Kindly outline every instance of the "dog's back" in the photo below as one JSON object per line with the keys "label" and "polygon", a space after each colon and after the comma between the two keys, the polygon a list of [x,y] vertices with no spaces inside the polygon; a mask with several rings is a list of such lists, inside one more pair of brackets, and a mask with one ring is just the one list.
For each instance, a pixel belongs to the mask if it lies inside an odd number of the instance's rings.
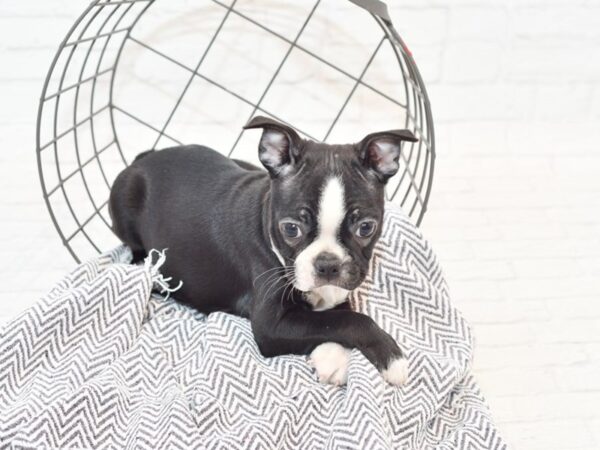
{"label": "dog's back", "polygon": [[[191,145],[141,153],[116,179],[111,190],[109,205],[113,231],[134,252],[134,262],[143,259],[151,249],[168,249],[169,257],[162,271],[176,280],[184,280],[184,286],[178,293],[179,300],[190,301],[196,297],[193,293],[203,292],[202,304],[194,304],[201,310],[213,310],[211,304],[220,299],[219,309],[229,310],[228,304],[223,305],[223,298],[230,298],[232,303],[242,295],[240,283],[232,283],[224,288],[220,283],[224,278],[245,276],[237,273],[251,264],[249,260],[240,265],[240,242],[257,240],[257,233],[261,233],[260,220],[260,204],[269,184],[267,172],[247,163],[232,160],[209,148],[195,145]],[[225,292],[230,287],[231,293]]]}

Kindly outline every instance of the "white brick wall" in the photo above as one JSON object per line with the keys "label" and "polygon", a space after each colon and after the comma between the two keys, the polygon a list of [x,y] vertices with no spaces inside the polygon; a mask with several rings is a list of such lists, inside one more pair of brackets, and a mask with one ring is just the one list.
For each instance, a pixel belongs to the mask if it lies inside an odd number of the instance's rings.
{"label": "white brick wall", "polygon": [[[454,298],[474,327],[477,344],[475,366],[489,402],[502,429],[516,449],[598,448],[597,381],[600,377],[598,347],[600,319],[600,220],[599,205],[600,131],[598,124],[600,77],[598,42],[600,14],[597,2],[477,2],[431,2],[438,16],[440,8],[446,12],[445,29],[440,62],[419,59],[419,44],[403,33],[428,79],[438,134],[438,166],[429,212],[423,227],[437,249],[448,276]],[[429,8],[431,3],[415,3],[414,8]]]}
{"label": "white brick wall", "polygon": [[[477,343],[475,367],[499,425],[516,449],[588,449],[600,447],[600,332],[600,180],[600,2],[587,0],[396,0],[388,2],[397,26],[414,53],[430,93],[437,131],[438,155],[434,188],[423,228],[441,257],[455,301],[474,326]],[[0,0],[0,246],[0,321],[5,321],[28,305],[74,264],[58,240],[41,199],[34,151],[35,121],[42,82],[56,47],[86,3],[64,0]]]}

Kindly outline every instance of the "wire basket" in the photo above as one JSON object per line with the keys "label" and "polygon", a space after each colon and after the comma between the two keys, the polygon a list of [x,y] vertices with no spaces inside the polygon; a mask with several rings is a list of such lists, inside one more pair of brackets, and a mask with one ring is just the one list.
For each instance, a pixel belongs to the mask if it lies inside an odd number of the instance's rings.
{"label": "wire basket", "polygon": [[434,134],[429,102],[422,79],[410,53],[393,26],[384,3],[374,0],[298,0],[282,2],[278,0],[162,0],[93,0],[71,28],[56,53],[43,86],[37,121],[37,158],[44,199],[62,241],[77,262],[113,247],[119,242],[110,229],[108,201],[111,184],[119,172],[141,151],[190,143],[204,144],[230,156],[257,163],[258,131],[242,131],[242,126],[256,114],[266,115],[295,127],[302,136],[318,141],[343,143],[356,142],[370,132],[396,128],[411,128],[420,142],[403,144],[399,173],[389,181],[386,198],[402,206],[417,225],[422,220],[430,193],[434,164]]}

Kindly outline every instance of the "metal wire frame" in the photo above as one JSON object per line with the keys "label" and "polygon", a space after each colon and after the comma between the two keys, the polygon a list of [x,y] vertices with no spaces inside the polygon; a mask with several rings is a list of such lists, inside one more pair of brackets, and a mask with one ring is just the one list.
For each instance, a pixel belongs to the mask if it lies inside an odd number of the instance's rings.
{"label": "metal wire frame", "polygon": [[[433,123],[429,99],[422,79],[411,54],[393,26],[384,4],[378,0],[349,0],[370,12],[384,34],[358,76],[353,75],[300,44],[299,40],[322,0],[316,0],[295,37],[290,39],[235,8],[237,0],[228,5],[219,0],[210,0],[224,9],[224,16],[195,66],[191,68],[132,35],[136,24],[155,0],[94,0],[70,29],[55,55],[44,83],[38,111],[36,147],[39,173],[44,198],[53,222],[63,243],[78,263],[82,256],[72,244],[73,239],[80,235],[98,252],[105,249],[98,248],[93,235],[85,228],[97,217],[110,229],[108,218],[102,213],[109,200],[97,204],[83,169],[96,163],[108,190],[112,182],[104,169],[100,156],[112,148],[116,148],[124,167],[128,164],[115,126],[114,111],[119,112],[157,133],[154,146],[164,137],[177,144],[181,144],[179,139],[166,131],[194,79],[199,78],[253,108],[249,118],[259,112],[287,123],[283,118],[266,109],[262,104],[293,49],[309,56],[353,81],[352,88],[340,107],[323,137],[319,138],[299,129],[300,133],[311,139],[326,141],[340,119],[358,87],[363,87],[405,110],[405,122],[401,127],[413,129],[420,141],[403,146],[401,157],[404,169],[397,177],[396,184],[388,198],[402,205],[407,213],[420,225],[425,213],[432,186],[435,155],[435,145]],[[284,42],[289,46],[258,100],[254,102],[238,94],[220,82],[203,74],[200,69],[226,21],[233,14]],[[136,44],[187,71],[191,75],[161,128],[156,127],[119,105],[114,96],[114,82],[125,43]],[[386,42],[392,47],[402,74],[405,102],[399,101],[363,79],[376,56]],[[85,192],[94,212],[89,216],[80,218],[64,185],[80,176]],[[63,174],[59,145],[72,134],[77,164],[76,169]],[[65,130],[58,130],[59,101],[74,91],[72,125]],[[109,113],[112,137],[107,144],[101,145],[97,142],[95,120],[104,112]],[[98,80],[103,76],[110,77],[108,104],[93,110]],[[68,230],[52,203],[59,191],[76,226],[75,230]],[[47,186],[42,153],[53,151],[58,184]],[[65,76],[74,55],[78,51],[85,52],[76,82],[65,86]],[[89,115],[83,118],[78,117],[80,89],[91,83],[91,98],[88,105]],[[83,160],[80,149],[91,144],[81,141],[79,130],[84,125],[90,126],[92,156]],[[51,121],[52,139],[41,142],[42,130],[48,125],[42,113],[47,109],[55,102]],[[110,42],[115,42],[118,49],[115,57],[105,69],[102,65]],[[92,75],[84,77],[92,51],[99,48],[100,54]],[[92,37],[85,34],[96,21],[102,22]],[[242,136],[242,130],[227,154],[232,155]],[[59,77],[58,88],[49,92],[50,81]],[[58,64],[60,58],[66,56],[66,61],[61,74]],[[104,18],[101,13],[104,8],[113,8]],[[134,5],[142,5],[136,11]]]}

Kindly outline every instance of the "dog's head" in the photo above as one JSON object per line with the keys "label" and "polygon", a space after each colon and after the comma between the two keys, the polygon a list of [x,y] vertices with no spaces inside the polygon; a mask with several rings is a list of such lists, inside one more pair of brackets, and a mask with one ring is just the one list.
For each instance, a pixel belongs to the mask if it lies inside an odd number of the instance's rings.
{"label": "dog's head", "polygon": [[357,287],[365,277],[374,246],[381,233],[384,205],[385,183],[397,172],[402,141],[417,141],[409,130],[394,130],[372,133],[356,144],[332,145],[302,139],[291,127],[261,116],[252,119],[244,128],[262,128],[263,132],[259,145],[259,158],[271,176],[271,205],[269,231],[272,248],[284,266],[293,268],[294,286],[307,294],[306,298],[317,309],[328,309],[344,301],[350,291]]}

